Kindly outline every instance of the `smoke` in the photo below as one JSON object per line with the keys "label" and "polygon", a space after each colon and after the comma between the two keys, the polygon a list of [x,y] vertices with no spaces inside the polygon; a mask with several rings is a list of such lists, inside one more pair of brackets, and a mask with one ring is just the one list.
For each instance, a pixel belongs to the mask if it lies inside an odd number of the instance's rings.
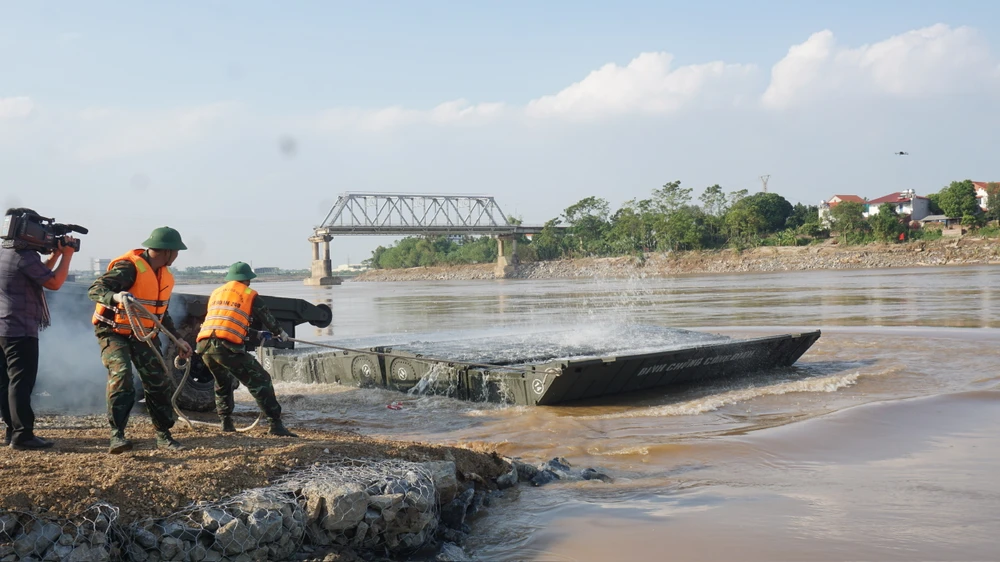
{"label": "smoke", "polygon": [[[51,325],[39,334],[40,355],[38,376],[32,401],[34,409],[40,413],[60,415],[81,415],[104,414],[107,410],[106,390],[108,374],[101,360],[101,351],[91,321],[95,305],[87,296],[89,283],[66,282],[58,291],[45,291],[51,317]],[[182,299],[172,298],[168,311],[176,326],[180,326],[188,316],[185,304]],[[137,399],[141,400],[144,394],[134,365],[132,372]],[[165,350],[165,338],[159,336],[161,352]]]}
{"label": "smoke", "polygon": [[102,365],[99,346],[90,320],[93,314],[94,303],[87,298],[88,284],[67,282],[57,291],[45,291],[51,317],[51,325],[39,334],[40,354],[38,376],[32,401],[33,406],[38,413],[74,415],[97,414],[106,412],[106,395],[107,371]]}

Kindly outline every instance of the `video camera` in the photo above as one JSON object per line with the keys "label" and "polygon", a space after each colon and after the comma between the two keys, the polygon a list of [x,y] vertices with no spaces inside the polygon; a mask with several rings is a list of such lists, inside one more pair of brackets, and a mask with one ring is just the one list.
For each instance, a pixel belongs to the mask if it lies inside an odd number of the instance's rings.
{"label": "video camera", "polygon": [[76,251],[80,250],[79,240],[67,245],[64,237],[71,232],[87,234],[89,230],[78,225],[55,223],[54,219],[43,217],[28,209],[13,209],[14,213],[5,215],[0,237],[4,248],[12,248],[18,250],[33,250],[46,254],[56,251],[60,242],[71,247]]}

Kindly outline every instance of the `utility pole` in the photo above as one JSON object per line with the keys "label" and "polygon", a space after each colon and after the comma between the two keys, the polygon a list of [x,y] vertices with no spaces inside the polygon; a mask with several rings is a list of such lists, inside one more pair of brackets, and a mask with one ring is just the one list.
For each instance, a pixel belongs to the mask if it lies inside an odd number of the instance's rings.
{"label": "utility pole", "polygon": [[770,176],[769,173],[768,175],[764,175],[760,176],[763,186],[763,192],[767,194],[767,183]]}

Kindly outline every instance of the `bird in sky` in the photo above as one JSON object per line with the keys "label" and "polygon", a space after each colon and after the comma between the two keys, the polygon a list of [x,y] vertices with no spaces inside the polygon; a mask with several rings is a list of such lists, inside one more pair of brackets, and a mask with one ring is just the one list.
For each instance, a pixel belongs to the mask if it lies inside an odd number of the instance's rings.
{"label": "bird in sky", "polygon": [[908,155],[908,152],[905,152],[902,151],[893,153],[895,155]]}

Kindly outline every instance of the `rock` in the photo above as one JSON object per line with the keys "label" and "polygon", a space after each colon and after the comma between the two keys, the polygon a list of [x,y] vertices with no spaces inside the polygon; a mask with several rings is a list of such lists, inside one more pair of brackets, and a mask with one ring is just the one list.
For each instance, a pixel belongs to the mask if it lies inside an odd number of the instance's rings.
{"label": "rock", "polygon": [[13,547],[18,557],[25,558],[36,556],[41,557],[55,542],[60,536],[62,532],[60,527],[51,523],[36,521],[31,531],[26,534],[22,535],[14,541]]}
{"label": "rock", "polygon": [[496,481],[498,488],[502,490],[512,487],[518,483],[518,470],[512,467],[511,471],[500,476]]}
{"label": "rock", "polygon": [[532,465],[514,459],[511,463],[518,474],[518,481],[530,482],[538,472],[538,468]]}
{"label": "rock", "polygon": [[160,543],[160,552],[162,557],[167,560],[172,560],[176,554],[183,551],[183,541],[177,538],[170,536],[164,536]]}
{"label": "rock", "polygon": [[[0,540],[11,540],[16,536],[19,526],[17,516],[11,513],[7,513],[0,515]],[[4,557],[10,555],[8,554],[2,556]]]}
{"label": "rock", "polygon": [[470,505],[475,494],[475,488],[469,487],[464,491],[450,503],[441,508],[440,523],[446,526],[455,529],[459,529],[464,522]]}
{"label": "rock", "polygon": [[462,562],[471,560],[460,546],[450,542],[448,542],[443,544],[440,551],[437,555],[434,560],[438,562]]}
{"label": "rock", "polygon": [[375,495],[369,497],[369,505],[378,510],[383,512],[390,509],[397,509],[402,505],[405,495],[403,494],[390,494],[388,495]]}
{"label": "rock", "polygon": [[202,529],[190,527],[180,522],[172,521],[163,525],[163,535],[172,537],[184,541],[197,541]]}
{"label": "rock", "polygon": [[568,474],[572,471],[572,465],[564,458],[558,457],[552,459],[543,465],[540,469],[547,469],[561,475]]}
{"label": "rock", "polygon": [[234,518],[215,533],[215,541],[211,548],[217,549],[228,555],[243,552],[250,547],[252,542],[249,529],[242,520]]}
{"label": "rock", "polygon": [[197,542],[190,550],[190,557],[192,562],[203,562],[206,558],[209,551],[201,544]]}
{"label": "rock", "polygon": [[103,548],[94,548],[83,544],[74,548],[70,554],[65,560],[65,562],[107,562],[110,558],[108,554]]}
{"label": "rock", "polygon": [[[200,514],[200,520],[205,529],[209,531],[214,532],[231,521],[234,517],[227,512],[220,509],[212,508],[204,510]],[[195,518],[197,521],[197,516]]]}
{"label": "rock", "polygon": [[538,472],[531,480],[532,485],[536,487],[544,485],[554,481],[560,479],[559,475],[552,471],[547,469]]}
{"label": "rock", "polygon": [[462,544],[466,538],[466,534],[457,529],[446,527],[442,527],[440,531],[440,536],[444,541],[458,544]]}
{"label": "rock", "polygon": [[[374,487],[374,494],[392,495],[395,494],[404,494],[408,491],[410,487],[405,480],[398,478],[392,477],[387,479],[381,487]],[[370,495],[373,495],[372,486],[367,489]]]}
{"label": "rock", "polygon": [[482,491],[476,491],[467,509],[466,520],[472,520],[477,516],[482,509],[486,496],[486,492]]}
{"label": "rock", "polygon": [[437,500],[440,506],[452,501],[457,493],[458,489],[458,484],[456,474],[456,464],[452,461],[436,461],[422,464],[430,473],[431,479],[438,495]]}
{"label": "rock", "polygon": [[137,544],[147,550],[156,548],[158,543],[157,537],[148,530],[140,527],[138,527],[133,530],[133,538]]}
{"label": "rock", "polygon": [[280,511],[272,511],[258,510],[248,517],[248,524],[252,536],[263,543],[273,542],[280,537],[282,529],[282,516]]}
{"label": "rock", "polygon": [[588,468],[582,471],[581,475],[584,480],[599,480],[609,483],[613,481],[611,477],[593,468]]}
{"label": "rock", "polygon": [[348,483],[337,485],[323,483],[303,490],[303,494],[320,494],[325,498],[326,514],[321,523],[322,528],[328,531],[342,531],[354,527],[363,519],[368,507],[369,496],[364,487],[354,483]]}

